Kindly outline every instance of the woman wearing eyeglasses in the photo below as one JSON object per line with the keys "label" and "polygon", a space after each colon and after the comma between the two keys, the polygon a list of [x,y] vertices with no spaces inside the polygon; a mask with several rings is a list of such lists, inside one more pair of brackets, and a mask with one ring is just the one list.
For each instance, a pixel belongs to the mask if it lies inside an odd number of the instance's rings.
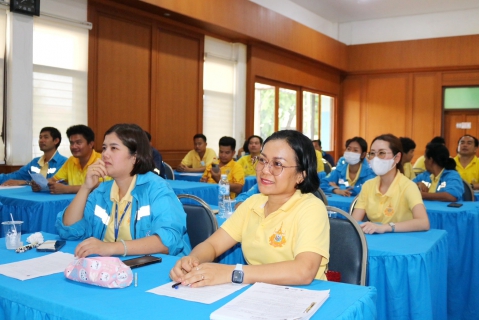
{"label": "woman wearing eyeglasses", "polygon": [[403,232],[429,230],[429,220],[418,188],[416,184],[403,175],[401,162],[402,146],[398,138],[390,134],[385,134],[374,138],[368,157],[370,165],[377,177],[368,181],[364,184],[360,193],[352,215],[356,220],[361,221],[366,214],[370,222],[365,222],[360,226],[366,234],[392,232]]}
{"label": "woman wearing eyeglasses", "polygon": [[360,137],[354,137],[346,141],[346,150],[342,159],[339,160],[336,169],[332,171],[329,175],[321,179],[320,188],[326,193],[333,193],[348,197],[357,195],[361,189],[362,185],[368,180],[372,179],[376,176],[367,163],[366,156],[368,146],[366,141]]}
{"label": "woman wearing eyeglasses", "polygon": [[[292,285],[309,284],[315,279],[326,280],[325,271],[329,257],[329,222],[326,209],[323,203],[311,193],[318,188],[319,182],[316,170],[316,158],[313,146],[308,138],[301,133],[293,130],[285,130],[274,133],[266,140],[256,163],[256,172],[257,182],[261,193],[249,197],[222,226],[208,239],[194,248],[189,256],[181,258],[170,272],[171,279],[182,284],[197,287],[227,283],[249,283],[262,282],[283,285]],[[227,265],[210,262],[239,242],[242,246],[243,253],[248,265]]]}

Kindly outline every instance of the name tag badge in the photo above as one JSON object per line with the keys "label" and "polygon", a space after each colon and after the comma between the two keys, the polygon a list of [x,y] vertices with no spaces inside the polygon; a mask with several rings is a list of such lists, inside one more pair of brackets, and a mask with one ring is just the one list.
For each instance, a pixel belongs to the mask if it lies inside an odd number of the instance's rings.
{"label": "name tag badge", "polygon": [[347,187],[349,186],[349,185],[348,181],[343,179],[339,179],[338,183],[341,185],[343,185]]}
{"label": "name tag badge", "polygon": [[203,161],[199,162],[201,163],[201,166],[205,166],[205,162]]}
{"label": "name tag badge", "polygon": [[445,181],[443,182],[438,186],[437,191],[439,191],[441,189],[446,187],[446,182]]}

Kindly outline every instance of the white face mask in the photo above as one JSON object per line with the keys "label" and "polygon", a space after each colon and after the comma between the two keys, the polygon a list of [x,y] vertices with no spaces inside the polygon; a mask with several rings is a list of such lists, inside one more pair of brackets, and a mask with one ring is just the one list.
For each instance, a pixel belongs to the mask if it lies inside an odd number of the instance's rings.
{"label": "white face mask", "polygon": [[390,159],[381,159],[377,157],[375,157],[371,160],[370,160],[369,164],[374,173],[379,176],[385,175],[387,173],[392,169],[396,167],[395,166],[394,157]]}
{"label": "white face mask", "polygon": [[361,155],[357,153],[353,152],[346,151],[344,154],[344,158],[347,163],[351,165],[354,165],[360,162],[360,157]]}

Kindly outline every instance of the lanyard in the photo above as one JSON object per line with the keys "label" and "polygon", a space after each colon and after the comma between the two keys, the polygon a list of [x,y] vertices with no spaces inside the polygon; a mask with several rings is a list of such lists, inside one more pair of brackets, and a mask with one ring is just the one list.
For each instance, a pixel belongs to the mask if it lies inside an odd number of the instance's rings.
{"label": "lanyard", "polygon": [[126,213],[131,203],[130,201],[129,201],[124,210],[119,222],[118,221],[118,202],[116,205],[115,211],[114,230],[115,238],[115,242],[117,241],[119,230],[119,228]]}

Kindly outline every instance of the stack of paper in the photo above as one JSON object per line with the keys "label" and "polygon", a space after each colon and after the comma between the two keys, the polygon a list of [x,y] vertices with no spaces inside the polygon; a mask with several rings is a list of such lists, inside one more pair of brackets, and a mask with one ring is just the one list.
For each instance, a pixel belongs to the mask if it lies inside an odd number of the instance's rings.
{"label": "stack of paper", "polygon": [[232,319],[230,320],[242,319],[308,319],[316,312],[329,296],[329,290],[319,291],[267,284],[263,283],[256,283],[250,288],[211,314],[210,319],[215,320]]}

